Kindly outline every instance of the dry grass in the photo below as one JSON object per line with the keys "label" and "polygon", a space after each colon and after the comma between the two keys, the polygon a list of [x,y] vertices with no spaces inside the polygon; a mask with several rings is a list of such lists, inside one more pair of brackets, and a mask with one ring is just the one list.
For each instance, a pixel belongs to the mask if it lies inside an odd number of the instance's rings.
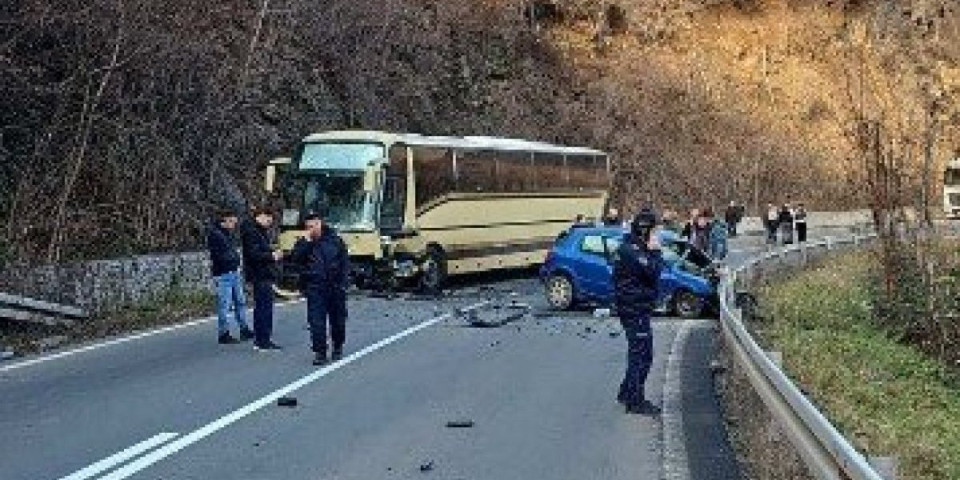
{"label": "dry grass", "polygon": [[960,387],[945,367],[916,348],[900,343],[875,327],[868,286],[870,257],[864,254],[848,254],[818,268],[801,273],[791,279],[765,287],[760,294],[773,320],[757,329],[766,344],[783,352],[786,371],[808,391],[811,398],[861,451],[874,455],[893,455],[900,458],[902,479],[917,480],[960,478]]}

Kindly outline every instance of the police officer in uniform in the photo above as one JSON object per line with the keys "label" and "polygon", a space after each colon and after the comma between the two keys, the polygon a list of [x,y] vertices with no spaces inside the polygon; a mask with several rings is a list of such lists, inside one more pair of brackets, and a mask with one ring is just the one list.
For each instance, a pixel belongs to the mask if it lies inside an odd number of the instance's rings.
{"label": "police officer in uniform", "polygon": [[324,223],[320,214],[312,213],[305,217],[307,236],[301,239],[294,245],[289,258],[290,262],[300,268],[301,276],[301,288],[307,300],[307,318],[311,333],[312,349],[315,354],[313,364],[319,366],[327,363],[327,325],[329,320],[330,336],[332,343],[332,361],[341,359],[345,340],[345,325],[347,317],[346,294],[349,281],[349,259],[347,249],[343,240],[334,229]]}
{"label": "police officer in uniform", "polygon": [[653,354],[652,350],[653,344],[651,324],[651,316],[658,297],[658,283],[663,264],[657,232],[657,217],[653,211],[645,208],[638,213],[631,223],[630,228],[616,254],[614,273],[617,312],[628,343],[627,364],[625,377],[619,388],[618,400],[630,414],[657,415],[661,410],[646,399],[644,393],[644,384],[652,363]]}

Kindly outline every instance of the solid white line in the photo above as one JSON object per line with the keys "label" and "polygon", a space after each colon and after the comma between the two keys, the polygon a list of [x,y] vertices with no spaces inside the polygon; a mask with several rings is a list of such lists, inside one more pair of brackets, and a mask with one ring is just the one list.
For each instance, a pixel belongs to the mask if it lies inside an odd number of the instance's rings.
{"label": "solid white line", "polygon": [[[380,341],[281,388],[210,423],[104,476],[99,480],[122,480],[135,474],[222,429],[263,408],[274,403],[278,399],[310,384],[361,358],[428,327],[452,317],[452,314],[445,314],[419,324]],[[475,305],[482,305],[489,302],[484,301]]]}
{"label": "solid white line", "polygon": [[85,480],[92,477],[141,454],[167,442],[179,435],[175,433],[161,433],[152,437],[113,455],[95,463],[59,480]]}
{"label": "solid white line", "polygon": [[[0,373],[2,373],[38,364],[95,350],[157,335],[200,325],[214,320],[218,317],[214,315],[169,326],[134,334],[127,336],[66,351],[43,356],[0,367]],[[295,300],[289,302],[279,303],[276,307],[281,307],[295,304],[303,302],[303,300]],[[248,309],[248,313],[252,315],[252,309]]]}
{"label": "solid white line", "polygon": [[686,441],[683,428],[682,401],[682,390],[681,373],[685,348],[691,327],[696,321],[686,320],[681,325],[674,339],[668,359],[663,390],[662,415],[664,442],[663,453],[663,467],[666,480],[690,480],[690,475],[686,447]]}

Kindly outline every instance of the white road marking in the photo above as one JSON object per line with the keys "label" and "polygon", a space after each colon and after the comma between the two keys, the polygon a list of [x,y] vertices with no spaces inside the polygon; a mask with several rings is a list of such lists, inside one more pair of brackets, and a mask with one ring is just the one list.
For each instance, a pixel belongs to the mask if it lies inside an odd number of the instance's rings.
{"label": "white road marking", "polygon": [[[95,350],[157,335],[200,325],[214,320],[218,317],[214,315],[169,326],[135,334],[62,352],[56,353],[35,358],[0,367],[0,373],[6,372],[42,363],[75,355]],[[277,304],[278,307],[287,306],[303,302],[305,300],[295,300]],[[252,309],[248,309],[248,313],[252,315]]]}
{"label": "white road marking", "polygon": [[178,433],[160,433],[152,437],[91,465],[60,479],[61,480],[85,480],[110,469],[122,463],[169,441],[177,437]]}
{"label": "white road marking", "polygon": [[683,428],[681,371],[683,366],[684,352],[691,328],[698,321],[692,320],[686,320],[681,325],[674,339],[668,359],[663,388],[662,417],[664,441],[663,452],[663,467],[666,480],[690,480],[690,475],[686,447],[686,441]]}
{"label": "white road marking", "polygon": [[[363,357],[428,327],[452,317],[452,314],[445,314],[426,321],[373,344],[334,363],[324,367],[285,386],[208,424],[104,476],[99,480],[121,480],[129,477],[232,424],[273,403],[278,399],[310,384]],[[489,303],[485,301],[467,308],[472,308]]]}

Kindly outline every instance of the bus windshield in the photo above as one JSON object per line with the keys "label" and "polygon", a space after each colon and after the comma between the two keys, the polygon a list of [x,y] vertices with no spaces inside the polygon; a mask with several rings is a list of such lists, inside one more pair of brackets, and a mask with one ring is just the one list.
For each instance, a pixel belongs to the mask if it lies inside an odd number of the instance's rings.
{"label": "bus windshield", "polygon": [[302,186],[302,211],[307,212],[321,212],[326,222],[341,230],[347,231],[354,230],[373,230],[375,226],[375,206],[374,197],[371,192],[364,192],[364,171],[354,172],[327,172],[303,177]]}
{"label": "bus windshield", "polygon": [[960,186],[960,169],[946,169],[944,176],[944,184],[947,186]]}
{"label": "bus windshield", "polygon": [[385,157],[385,149],[382,144],[372,143],[308,143],[303,146],[303,151],[299,161],[299,170],[363,170],[370,161]]}

